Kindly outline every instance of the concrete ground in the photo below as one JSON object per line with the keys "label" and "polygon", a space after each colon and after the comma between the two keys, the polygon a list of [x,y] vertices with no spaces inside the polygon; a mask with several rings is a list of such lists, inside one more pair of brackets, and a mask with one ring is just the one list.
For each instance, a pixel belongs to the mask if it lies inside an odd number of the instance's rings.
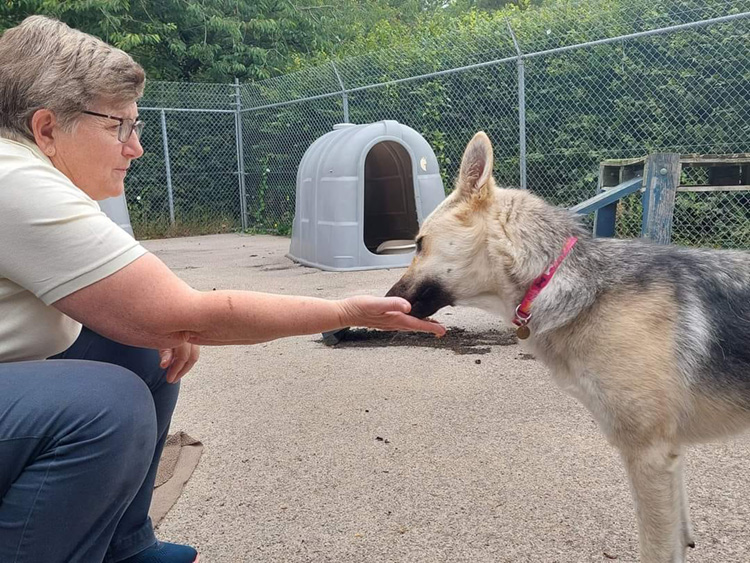
{"label": "concrete ground", "polygon": [[[446,309],[435,317],[455,330],[435,347],[433,339],[413,338],[413,345],[388,346],[381,340],[368,347],[344,344],[331,349],[317,335],[291,338],[253,346],[204,348],[201,360],[185,379],[171,430],[183,430],[205,443],[204,454],[186,489],[157,531],[162,539],[193,544],[201,550],[201,563],[227,562],[446,563],[518,562],[571,563],[637,560],[637,535],[628,485],[616,452],[606,443],[585,408],[553,386],[545,367],[497,334],[498,321],[476,310]],[[335,298],[362,293],[381,295],[403,274],[401,269],[336,274],[299,266],[287,259],[288,238],[231,235],[148,241],[144,244],[197,290],[240,289]],[[685,465],[697,548],[689,553],[689,563],[750,562],[750,489],[750,440],[741,437],[729,443],[691,448]]]}

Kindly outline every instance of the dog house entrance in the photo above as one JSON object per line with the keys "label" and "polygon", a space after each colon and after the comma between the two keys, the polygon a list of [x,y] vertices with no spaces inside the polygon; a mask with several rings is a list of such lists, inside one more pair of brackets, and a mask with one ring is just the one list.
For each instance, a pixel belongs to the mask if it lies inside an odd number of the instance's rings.
{"label": "dog house entrance", "polygon": [[383,141],[374,145],[369,151],[365,160],[364,193],[364,242],[370,252],[377,254],[405,253],[413,251],[415,247],[414,241],[419,229],[416,209],[414,179],[410,155],[403,145],[394,141]]}

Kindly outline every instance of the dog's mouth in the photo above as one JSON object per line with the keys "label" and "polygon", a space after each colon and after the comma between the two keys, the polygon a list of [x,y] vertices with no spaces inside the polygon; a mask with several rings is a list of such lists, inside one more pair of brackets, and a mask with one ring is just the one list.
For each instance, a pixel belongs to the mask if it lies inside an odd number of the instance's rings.
{"label": "dog's mouth", "polygon": [[431,281],[425,281],[416,286],[414,290],[409,289],[403,281],[399,281],[389,290],[386,296],[395,296],[407,299],[412,305],[409,315],[422,319],[428,317],[443,308],[454,304],[454,300],[451,294],[447,291],[438,283]]}

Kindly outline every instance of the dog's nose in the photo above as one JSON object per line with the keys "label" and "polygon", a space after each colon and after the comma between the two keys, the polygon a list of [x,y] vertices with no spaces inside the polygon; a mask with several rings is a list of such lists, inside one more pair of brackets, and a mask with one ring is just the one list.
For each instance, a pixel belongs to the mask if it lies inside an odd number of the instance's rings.
{"label": "dog's nose", "polygon": [[452,305],[454,300],[450,294],[443,288],[441,284],[433,280],[424,280],[418,283],[414,283],[412,279],[406,279],[402,277],[388,292],[386,296],[400,297],[406,299],[413,306],[409,315],[419,318],[426,318],[445,306]]}
{"label": "dog's nose", "polygon": [[386,297],[401,297],[409,300],[407,296],[407,285],[402,278],[391,287],[386,294]]}

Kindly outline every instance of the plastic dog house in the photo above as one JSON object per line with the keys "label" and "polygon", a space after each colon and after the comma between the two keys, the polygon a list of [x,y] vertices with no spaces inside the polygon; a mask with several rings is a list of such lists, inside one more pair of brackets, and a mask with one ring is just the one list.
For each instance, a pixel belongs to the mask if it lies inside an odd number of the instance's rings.
{"label": "plastic dog house", "polygon": [[113,221],[132,236],[134,235],[129,216],[128,209],[124,193],[119,196],[103,200],[98,202],[101,210]]}
{"label": "plastic dog house", "polygon": [[339,124],[330,132],[317,139],[306,151],[298,168],[296,190],[296,204],[289,258],[302,264],[332,271],[377,269],[407,266],[413,257],[415,249],[414,239],[422,222],[446,198],[435,154],[425,139],[413,129],[395,121],[381,121],[369,124]]}

